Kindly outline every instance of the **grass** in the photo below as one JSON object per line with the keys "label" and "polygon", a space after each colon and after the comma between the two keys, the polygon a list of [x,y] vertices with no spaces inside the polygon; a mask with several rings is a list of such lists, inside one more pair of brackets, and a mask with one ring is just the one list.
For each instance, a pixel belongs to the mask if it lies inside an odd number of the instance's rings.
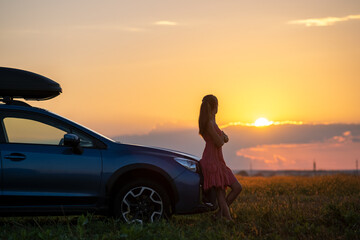
{"label": "grass", "polygon": [[360,239],[360,176],[334,175],[332,176],[302,177],[237,177],[243,186],[243,192],[230,208],[235,222],[234,224],[221,221],[215,221],[210,220],[211,213],[183,216],[175,216],[168,222],[164,221],[156,223],[143,225],[130,225],[122,223],[115,219],[91,215],[52,217],[0,217],[0,239],[122,239],[167,239],[171,240],[180,239],[305,239]]}

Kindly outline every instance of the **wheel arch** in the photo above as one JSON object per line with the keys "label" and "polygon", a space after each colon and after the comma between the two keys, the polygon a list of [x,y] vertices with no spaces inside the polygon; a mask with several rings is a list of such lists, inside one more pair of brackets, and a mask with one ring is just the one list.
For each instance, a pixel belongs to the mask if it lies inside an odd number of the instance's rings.
{"label": "wheel arch", "polygon": [[112,201],[117,192],[120,190],[123,185],[123,183],[133,179],[145,178],[156,182],[165,188],[165,190],[169,195],[172,210],[174,211],[175,205],[179,198],[178,193],[171,177],[165,171],[160,168],[150,164],[131,164],[120,169],[115,172],[109,179],[106,185],[106,194],[110,199],[110,206],[112,206]]}

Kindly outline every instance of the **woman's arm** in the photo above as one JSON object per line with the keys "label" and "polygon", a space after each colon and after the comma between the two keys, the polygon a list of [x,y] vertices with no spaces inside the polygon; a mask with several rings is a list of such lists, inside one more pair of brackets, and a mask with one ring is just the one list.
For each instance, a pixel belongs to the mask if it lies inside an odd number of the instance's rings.
{"label": "woman's arm", "polygon": [[213,140],[216,146],[216,147],[220,148],[225,143],[224,138],[223,136],[219,136],[214,127],[213,121],[209,121],[207,125],[207,131],[210,136]]}
{"label": "woman's arm", "polygon": [[229,140],[228,136],[222,131],[223,136],[224,140],[224,141],[226,144]]}

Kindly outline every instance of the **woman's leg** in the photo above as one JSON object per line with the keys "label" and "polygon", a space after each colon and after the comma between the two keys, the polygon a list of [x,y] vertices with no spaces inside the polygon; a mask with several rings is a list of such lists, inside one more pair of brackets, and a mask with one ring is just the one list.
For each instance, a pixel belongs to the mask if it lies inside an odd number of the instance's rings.
{"label": "woman's leg", "polygon": [[236,181],[229,187],[231,188],[231,192],[227,195],[226,200],[228,206],[230,206],[240,193],[242,191],[242,187],[240,183],[237,181]]}
{"label": "woman's leg", "polygon": [[225,190],[220,188],[216,188],[217,197],[218,201],[219,209],[222,217],[224,217],[229,220],[232,220],[229,209],[228,205],[226,201],[225,194],[226,196]]}

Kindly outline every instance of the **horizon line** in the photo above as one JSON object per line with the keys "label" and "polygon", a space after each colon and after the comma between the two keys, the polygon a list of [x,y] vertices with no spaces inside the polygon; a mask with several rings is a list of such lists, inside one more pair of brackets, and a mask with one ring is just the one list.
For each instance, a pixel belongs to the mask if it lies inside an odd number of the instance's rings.
{"label": "horizon line", "polygon": [[226,128],[232,126],[240,126],[251,127],[262,128],[271,126],[276,125],[274,126],[281,125],[327,125],[339,125],[337,124],[344,125],[360,125],[359,121],[358,123],[352,122],[353,123],[335,122],[315,122],[295,121],[287,120],[285,121],[269,121],[269,124],[267,125],[261,126],[257,126],[256,123],[252,123],[236,122],[230,122],[226,124],[221,125],[220,128]]}
{"label": "horizon line", "polygon": [[[304,172],[309,171],[314,172],[314,170],[312,169],[294,169],[261,169],[254,169],[250,170],[242,169],[230,169],[233,171],[247,171],[245,172],[254,171],[306,171]],[[315,173],[316,172],[327,171],[357,171],[357,169],[355,168],[353,169],[316,169]],[[359,169],[358,171],[360,171]]]}

